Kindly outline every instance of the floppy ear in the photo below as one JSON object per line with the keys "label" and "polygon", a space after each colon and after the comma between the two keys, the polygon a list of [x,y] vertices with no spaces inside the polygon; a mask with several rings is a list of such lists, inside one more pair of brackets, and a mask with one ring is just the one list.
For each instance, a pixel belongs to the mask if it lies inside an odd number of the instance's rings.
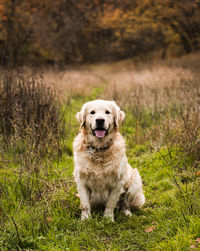
{"label": "floppy ear", "polygon": [[81,124],[80,127],[83,127],[85,123],[86,117],[86,104],[84,104],[81,110],[81,111],[76,114],[76,117],[79,123]]}
{"label": "floppy ear", "polygon": [[125,113],[122,111],[120,109],[116,104],[115,102],[114,104],[114,121],[117,128],[118,128],[120,123],[122,122],[125,117]]}

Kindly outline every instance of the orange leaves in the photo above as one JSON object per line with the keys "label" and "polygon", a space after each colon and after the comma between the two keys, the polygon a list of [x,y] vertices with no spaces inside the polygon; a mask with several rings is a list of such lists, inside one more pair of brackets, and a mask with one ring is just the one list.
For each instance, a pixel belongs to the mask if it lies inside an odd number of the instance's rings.
{"label": "orange leaves", "polygon": [[51,217],[47,217],[46,220],[48,222],[52,222],[52,218]]}
{"label": "orange leaves", "polygon": [[108,10],[105,12],[103,17],[102,17],[100,25],[104,28],[111,27],[115,28],[118,27],[123,20],[122,19],[123,11],[118,8],[114,9],[116,10],[108,11]]}
{"label": "orange leaves", "polygon": [[197,239],[195,239],[196,244],[194,244],[190,245],[190,249],[199,249],[200,240],[199,236]]}
{"label": "orange leaves", "polygon": [[5,5],[5,1],[2,1],[0,4],[0,24],[3,20],[3,22],[7,20],[7,16],[5,14],[6,10]]}
{"label": "orange leaves", "polygon": [[155,227],[156,222],[154,221],[152,221],[152,225],[153,223],[154,225],[147,227],[145,230],[146,233],[149,233],[155,230],[156,229],[156,225]]}
{"label": "orange leaves", "polygon": [[200,243],[200,238],[197,238],[195,241],[195,242]]}
{"label": "orange leaves", "polygon": [[151,226],[145,229],[145,232],[149,233],[150,232],[154,231],[156,228],[154,225]]}

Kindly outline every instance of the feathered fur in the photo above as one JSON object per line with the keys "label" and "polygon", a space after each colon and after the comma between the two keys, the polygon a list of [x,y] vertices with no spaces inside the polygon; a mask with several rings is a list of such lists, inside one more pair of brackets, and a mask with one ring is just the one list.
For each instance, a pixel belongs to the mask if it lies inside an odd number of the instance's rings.
{"label": "feathered fur", "polygon": [[[130,210],[134,207],[139,208],[145,203],[145,198],[143,194],[141,178],[137,169],[133,169],[128,163],[125,151],[125,142],[118,130],[119,125],[124,117],[124,113],[119,108],[113,101],[96,100],[98,101],[92,101],[85,104],[82,111],[84,114],[79,113],[81,126],[79,134],[75,139],[73,145],[75,167],[74,174],[80,197],[82,212],[81,218],[84,220],[91,215],[91,207],[101,205],[105,206],[104,216],[107,216],[114,220],[114,210],[119,204],[126,215],[132,215]],[[108,134],[103,139],[99,139],[94,135],[92,133],[92,127],[95,123],[93,117],[89,115],[90,108],[91,109],[97,110],[95,118],[100,117],[108,121]],[[103,112],[107,109],[112,111],[110,117],[103,115]]]}

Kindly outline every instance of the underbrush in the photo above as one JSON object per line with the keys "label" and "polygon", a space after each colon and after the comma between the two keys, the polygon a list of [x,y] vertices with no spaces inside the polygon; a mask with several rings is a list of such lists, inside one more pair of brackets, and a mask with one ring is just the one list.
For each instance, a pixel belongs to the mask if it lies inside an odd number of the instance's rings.
{"label": "underbrush", "polygon": [[[153,95],[151,96],[152,108],[154,109],[148,109],[148,104],[142,103],[142,99],[135,94],[143,89],[136,90],[137,88],[133,91],[134,95],[130,94],[130,100],[126,99],[124,106],[131,118],[124,126],[125,131],[124,135],[127,134],[132,123],[134,129],[132,137],[127,137],[127,145],[130,147],[138,148],[138,145],[143,146],[138,149],[140,149],[139,154],[147,150],[152,151],[157,151],[161,156],[170,170],[169,175],[171,181],[174,185],[177,191],[177,198],[181,205],[179,209],[186,223],[190,215],[200,215],[200,202],[199,204],[200,188],[199,184],[200,180],[200,115],[199,96],[200,86],[195,83],[185,83],[177,87],[176,94],[177,95],[172,103],[164,102],[159,105],[155,96],[156,95],[161,96],[166,94],[155,90],[145,90],[145,92],[152,91]],[[134,101],[131,95],[139,100]],[[162,154],[162,149],[165,149],[165,153]],[[167,90],[167,92],[174,91],[172,90]],[[161,97],[164,101],[164,97]]]}
{"label": "underbrush", "polygon": [[[150,66],[138,66],[125,62],[112,65],[89,66],[78,71],[70,71],[63,73],[46,72],[42,74],[17,72],[3,72],[1,76],[0,95],[1,99],[0,114],[0,215],[0,246],[2,250],[183,250],[188,250],[194,248],[199,248],[200,228],[200,203],[199,199],[200,193],[199,181],[200,177],[200,135],[199,116],[200,78],[196,70],[192,71],[191,65],[183,59],[172,62],[164,62]],[[143,209],[135,212],[129,219],[120,212],[115,212],[115,223],[110,222],[102,217],[102,212],[94,211],[91,220],[84,222],[80,222],[80,214],[79,201],[75,184],[73,180],[73,165],[72,142],[79,128],[74,115],[79,111],[83,103],[96,98],[114,99],[126,113],[126,117],[120,131],[126,139],[127,155],[131,165],[139,169],[143,180],[146,199],[146,203]]]}

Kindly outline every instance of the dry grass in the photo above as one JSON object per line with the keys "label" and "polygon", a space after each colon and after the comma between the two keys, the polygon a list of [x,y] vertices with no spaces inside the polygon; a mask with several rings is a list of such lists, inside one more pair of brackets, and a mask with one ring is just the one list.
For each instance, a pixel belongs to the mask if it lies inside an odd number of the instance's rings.
{"label": "dry grass", "polygon": [[[200,210],[199,206],[200,130],[200,85],[199,62],[196,54],[185,58],[143,65],[135,65],[131,60],[110,65],[87,66],[78,69],[61,72],[46,69],[42,75],[33,74],[31,69],[25,69],[25,73],[18,75],[7,73],[1,81],[0,96],[2,104],[0,108],[0,173],[0,212],[1,216],[0,223],[1,238],[0,245],[7,250],[27,249],[32,250],[44,248],[48,249],[63,250],[67,248],[72,250],[89,249],[130,249],[144,250],[157,247],[167,251],[171,240],[171,247],[177,246],[181,250],[189,247],[199,236],[199,225],[197,221]],[[116,224],[101,221],[101,215],[86,223],[80,223],[79,201],[76,197],[77,192],[72,177],[73,167],[72,142],[78,128],[75,115],[85,101],[97,98],[114,99],[126,111],[126,118],[121,129],[127,141],[127,154],[131,165],[140,169],[144,182],[145,194],[147,201],[143,210],[134,214],[129,220],[118,213]],[[158,222],[152,232],[146,234],[146,229],[153,225]],[[68,108],[64,114],[59,114],[63,107]],[[7,146],[3,150],[2,135]],[[61,144],[60,140],[63,136],[63,128],[65,132],[65,137]],[[60,118],[64,119],[66,123],[62,125]]]}
{"label": "dry grass", "polygon": [[[200,57],[200,53],[190,55],[177,59],[170,59],[167,61],[157,61],[141,65],[137,64],[130,60],[111,64],[104,64],[80,67],[80,69],[72,69],[61,72],[57,72],[50,70],[44,73],[47,82],[54,82],[61,99],[66,101],[66,93],[71,96],[78,95],[85,96],[89,96],[94,88],[103,87],[103,90],[95,97],[106,99],[113,99],[127,112],[131,112],[132,116],[135,121],[136,131],[134,139],[138,143],[142,143],[147,140],[158,144],[163,141],[164,135],[167,131],[166,127],[176,124],[177,127],[184,124],[182,114],[186,112],[188,105],[195,113],[192,118],[197,118],[200,101],[200,66],[199,61]],[[144,127],[148,127],[147,132],[143,133]],[[195,120],[191,120],[196,124]],[[190,124],[192,123],[190,118]],[[186,130],[182,128],[182,131]]]}
{"label": "dry grass", "polygon": [[[1,116],[10,114],[10,118],[3,120],[2,127],[8,134],[15,130],[15,137],[21,128],[26,128],[26,134],[24,130],[20,134],[28,135],[32,135],[33,145],[37,145],[37,140],[42,140],[54,142],[55,131],[51,130],[42,131],[41,128],[58,128],[58,113],[54,105],[56,100],[63,101],[59,104],[68,104],[69,98],[88,97],[111,99],[116,101],[126,112],[128,117],[125,127],[125,135],[126,133],[126,128],[134,127],[134,132],[129,139],[129,144],[143,144],[150,143],[152,148],[156,148],[168,144],[172,148],[177,145],[188,154],[194,154],[196,161],[200,161],[197,153],[199,148],[199,115],[200,93],[200,65],[199,63],[200,53],[176,59],[172,59],[167,61],[157,61],[141,65],[137,64],[130,60],[111,64],[90,65],[81,67],[78,69],[71,69],[60,72],[52,70],[45,70],[42,76],[34,75],[31,69],[25,69],[24,73],[19,78],[25,91],[19,95],[20,85],[15,86],[10,82],[11,86],[9,102],[1,112]],[[74,125],[70,116],[66,124],[67,128],[67,136],[70,140]],[[96,96],[91,96],[93,89],[98,89]],[[26,89],[24,78],[29,82],[29,87]],[[16,113],[15,105],[19,106]],[[31,85],[37,87],[31,89]],[[30,124],[34,119],[34,125]],[[35,102],[35,97],[37,97],[37,102]]]}
{"label": "dry grass", "polygon": [[[57,72],[52,70],[44,71],[44,74],[47,82],[51,82],[56,83],[56,87],[62,98],[66,98],[66,93],[73,95],[79,94],[84,95],[89,95],[92,89],[95,87],[104,86],[104,93],[100,94],[102,98],[109,99],[115,99],[123,105],[123,99],[127,101],[127,95],[142,95],[140,98],[147,106],[152,108],[152,102],[154,103],[156,98],[159,104],[167,103],[174,98],[178,98],[177,92],[179,88],[185,88],[185,84],[196,83],[200,80],[200,68],[198,59],[200,58],[200,54],[184,57],[183,58],[165,61],[156,61],[152,63],[148,63],[145,65],[137,65],[132,61],[128,60],[123,62],[110,64],[111,65],[103,64],[92,66],[85,66],[78,69],[71,69],[61,72]],[[142,94],[138,94],[142,91],[139,89],[143,89]]]}
{"label": "dry grass", "polygon": [[[186,151],[195,153],[195,149],[197,148],[199,131],[198,123],[199,119],[200,89],[200,66],[199,62],[200,56],[200,52],[194,55],[190,55],[177,59],[170,59],[167,61],[157,61],[141,65],[137,64],[130,60],[111,64],[102,64],[94,66],[85,66],[79,69],[73,70],[72,69],[59,73],[52,71],[46,71],[45,76],[48,80],[57,83],[56,87],[62,95],[68,93],[72,96],[76,95],[89,96],[94,88],[103,87],[103,90],[95,97],[106,99],[114,99],[131,116],[132,126],[136,128],[132,139],[135,143],[142,144],[148,141],[155,147],[166,144],[180,144]],[[176,137],[169,137],[176,133]]]}
{"label": "dry grass", "polygon": [[58,149],[59,140],[62,133],[62,125],[63,121],[61,118],[60,104],[58,100],[58,93],[52,83],[45,80],[42,74],[37,74],[33,72],[30,74],[27,70],[26,72],[14,70],[10,70],[8,71],[1,71],[0,88],[1,105],[0,108],[0,135],[2,139],[2,145],[7,149],[12,149],[14,155],[20,153],[28,164],[25,166],[31,165],[33,159],[39,159],[50,151],[54,149]]}
{"label": "dry grass", "polygon": [[51,82],[56,83],[56,88],[59,94],[60,99],[64,101],[66,100],[66,96],[71,96],[79,94],[84,95],[88,95],[94,87],[99,87],[102,83],[101,71],[95,71],[87,69],[82,68],[78,70],[72,69],[61,72],[59,72],[51,70],[44,71],[44,75],[46,80]]}
{"label": "dry grass", "polygon": [[[144,110],[148,115],[147,119],[154,120],[157,118],[171,119],[170,116],[180,112],[180,107],[185,107],[189,101],[196,105],[198,104],[200,95],[199,87],[200,79],[200,66],[199,62],[200,54],[186,56],[178,59],[173,59],[166,61],[157,61],[141,65],[137,64],[130,60],[111,64],[90,65],[81,67],[78,69],[71,69],[60,72],[52,70],[44,70],[42,76],[43,88],[49,90],[49,94],[54,96],[65,104],[71,97],[78,95],[85,96],[89,96],[94,88],[103,88],[96,98],[113,99],[126,111],[131,111],[133,117],[136,121],[137,127],[144,129],[141,125],[144,121],[143,117]],[[30,79],[32,73],[32,69],[25,69],[26,79]],[[152,133],[155,134],[155,127]]]}

